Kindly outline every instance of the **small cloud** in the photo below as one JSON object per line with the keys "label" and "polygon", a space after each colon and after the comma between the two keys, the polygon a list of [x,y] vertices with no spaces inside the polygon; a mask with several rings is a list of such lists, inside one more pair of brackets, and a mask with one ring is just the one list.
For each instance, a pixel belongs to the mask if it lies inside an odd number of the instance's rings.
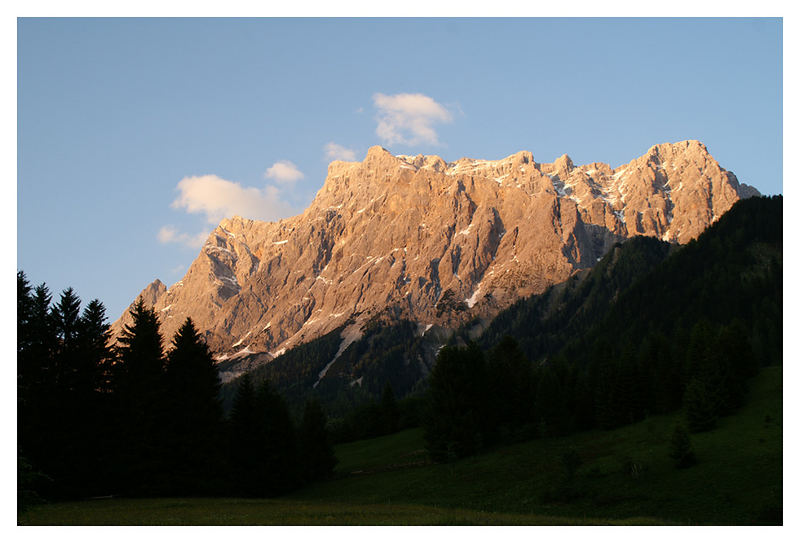
{"label": "small cloud", "polygon": [[173,208],[185,210],[190,213],[199,213],[204,214],[208,223],[216,225],[222,218],[236,215],[256,220],[271,221],[290,215],[293,211],[292,207],[283,201],[280,196],[280,189],[274,186],[268,185],[262,189],[251,187],[244,187],[239,183],[226,180],[214,175],[185,177],[177,185],[180,195],[170,204]]}
{"label": "small cloud", "polygon": [[360,107],[355,110],[356,113],[361,114],[364,112],[364,108],[362,107]]}
{"label": "small cloud", "polygon": [[452,114],[443,106],[430,97],[419,93],[413,94],[404,93],[392,95],[377,93],[373,95],[373,103],[378,110],[376,134],[385,142],[389,144],[395,144],[416,145],[422,143],[439,145],[438,136],[434,128],[435,124],[452,122]]}
{"label": "small cloud", "polygon": [[181,264],[170,269],[170,273],[173,275],[177,275],[181,273],[185,270],[185,265]]}
{"label": "small cloud", "polygon": [[[163,244],[175,243],[184,245],[191,248],[198,248],[202,246],[209,235],[208,231],[201,232],[195,235],[180,232],[174,227],[170,225],[166,225],[160,229],[157,235],[158,240]],[[172,273],[176,273],[181,270],[176,270]]]}
{"label": "small cloud", "polygon": [[356,161],[356,155],[355,150],[349,149],[333,142],[329,142],[324,147],[327,160],[331,160]]}
{"label": "small cloud", "polygon": [[305,176],[291,161],[277,161],[269,168],[266,171],[264,175],[266,178],[273,179],[279,183],[286,184],[290,184],[301,179]]}

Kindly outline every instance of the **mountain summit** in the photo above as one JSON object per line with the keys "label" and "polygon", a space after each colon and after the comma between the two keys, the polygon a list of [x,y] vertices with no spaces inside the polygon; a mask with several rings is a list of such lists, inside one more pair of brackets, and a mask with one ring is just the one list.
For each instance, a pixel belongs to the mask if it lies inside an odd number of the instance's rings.
{"label": "mountain summit", "polygon": [[[346,324],[345,334],[356,338],[363,323],[377,317],[410,319],[419,323],[421,334],[433,325],[454,326],[476,316],[491,316],[520,297],[537,293],[568,278],[575,270],[592,266],[615,243],[630,236],[645,235],[683,244],[696,237],[739,199],[759,194],[756,189],[739,183],[735,175],[719,166],[702,143],[692,140],[653,146],[644,155],[616,168],[597,162],[577,167],[566,154],[552,163],[537,163],[530,152],[522,151],[499,160],[462,159],[449,163],[436,155],[396,156],[380,146],[370,148],[363,162],[331,162],[324,185],[303,214],[276,222],[261,222],[239,217],[225,218],[211,234],[183,279],[166,289],[158,279],[141,293],[158,312],[168,338],[190,315],[219,361],[260,351],[274,356]],[[129,317],[126,312],[112,327],[117,334]]]}

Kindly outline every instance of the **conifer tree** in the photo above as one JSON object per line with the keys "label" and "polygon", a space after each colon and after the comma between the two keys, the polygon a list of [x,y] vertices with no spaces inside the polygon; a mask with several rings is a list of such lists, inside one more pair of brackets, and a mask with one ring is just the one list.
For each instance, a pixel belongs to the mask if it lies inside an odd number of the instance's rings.
{"label": "conifer tree", "polygon": [[18,323],[18,373],[20,382],[18,438],[22,455],[33,465],[34,469],[45,472],[52,471],[49,463],[53,448],[53,413],[59,409],[58,400],[55,396],[57,391],[53,374],[53,359],[56,347],[56,339],[51,311],[51,296],[48,287],[43,283],[31,291],[24,273],[19,272],[18,277],[18,293],[22,296],[18,301],[18,309],[21,319]]}
{"label": "conifer tree", "polygon": [[327,420],[319,402],[315,397],[306,402],[301,425],[299,429],[299,447],[304,481],[314,481],[330,477],[337,462],[326,427]]}
{"label": "conifer tree", "polygon": [[723,392],[722,405],[723,413],[729,413],[744,404],[747,381],[756,374],[758,367],[756,359],[748,340],[748,334],[741,320],[737,319],[729,325],[722,328],[719,334],[716,346],[726,373],[725,383],[726,387]]}
{"label": "conifer tree", "polygon": [[192,493],[208,489],[207,484],[217,467],[215,447],[219,436],[221,417],[221,408],[218,397],[220,382],[211,353],[199,335],[191,319],[187,318],[172,340],[173,347],[167,356],[166,376],[167,384],[167,401],[165,419],[169,465],[167,470],[177,492]]}
{"label": "conifer tree", "polygon": [[299,478],[299,468],[296,432],[285,403],[281,397],[272,389],[266,380],[255,389],[249,375],[245,375],[240,380],[231,415],[232,446],[231,461],[233,468],[236,491],[250,496],[269,496],[284,493],[296,485]]}
{"label": "conifer tree", "polygon": [[687,387],[684,400],[685,414],[687,425],[690,431],[695,432],[700,432],[710,430],[716,425],[717,415],[716,407],[712,396],[704,382],[698,378],[692,378]]}
{"label": "conifer tree", "polygon": [[18,415],[21,423],[24,405],[28,399],[32,381],[30,351],[33,339],[32,334],[33,307],[32,288],[23,271],[18,271],[17,276],[17,395]]}
{"label": "conifer tree", "polygon": [[83,361],[82,366],[88,376],[84,381],[84,385],[94,390],[107,394],[111,391],[111,373],[114,360],[111,345],[111,334],[106,315],[106,310],[104,304],[95,298],[85,308],[81,317],[81,345]]}
{"label": "conifer tree", "polygon": [[122,485],[140,493],[152,493],[162,491],[161,484],[164,466],[164,419],[166,391],[164,373],[164,355],[158,318],[152,308],[146,307],[140,297],[130,311],[133,323],[125,326],[117,342],[118,363],[115,367],[114,377],[118,392],[119,410],[121,421],[119,449],[121,457]]}
{"label": "conifer tree", "polygon": [[218,397],[220,381],[212,356],[207,346],[200,336],[191,319],[187,318],[184,324],[175,334],[172,350],[168,353],[166,371],[168,392],[172,405],[173,414],[182,419],[184,425],[194,425],[206,428],[215,425],[222,415]]}
{"label": "conifer tree", "polygon": [[473,454],[484,446],[486,434],[489,430],[486,418],[487,404],[485,384],[486,380],[486,368],[483,354],[479,347],[473,343],[464,348],[448,346],[442,348],[429,378],[429,409],[425,422],[425,433],[426,445],[432,458],[437,461],[446,461]]}
{"label": "conifer tree", "polygon": [[382,421],[381,434],[391,434],[397,431],[398,427],[400,414],[396,399],[391,385],[387,381],[382,393],[380,405],[380,410]]}
{"label": "conifer tree", "polygon": [[56,365],[56,380],[59,390],[63,392],[74,392],[76,385],[76,372],[80,364],[79,359],[81,355],[80,349],[79,334],[81,326],[80,317],[80,309],[81,301],[71,287],[63,291],[59,301],[52,310],[52,316],[58,341],[55,357]]}
{"label": "conifer tree", "polygon": [[256,408],[257,420],[256,431],[262,436],[259,444],[261,452],[259,456],[260,464],[256,472],[256,478],[260,484],[259,495],[277,495],[287,492],[298,484],[299,468],[296,431],[283,398],[271,388],[267,380],[258,387],[256,394]]}
{"label": "conifer tree", "polygon": [[84,489],[84,495],[107,494],[110,490],[108,484],[114,471],[113,430],[118,423],[112,400],[109,377],[114,355],[110,344],[110,333],[104,305],[95,298],[84,308],[79,321],[77,364],[73,372],[73,397],[75,412],[73,426],[75,434],[72,438],[76,442],[74,463],[75,469],[76,487]]}
{"label": "conifer tree", "polygon": [[56,346],[56,337],[55,328],[51,312],[51,295],[47,285],[43,283],[34,289],[32,300],[31,314],[28,337],[31,339],[26,358],[30,374],[29,382],[33,387],[46,388],[47,392],[36,393],[41,395],[52,392],[55,384],[53,366],[53,359]]}
{"label": "conifer tree", "polygon": [[32,339],[30,336],[30,328],[33,315],[33,309],[32,288],[24,272],[20,270],[17,274],[17,348],[18,354],[25,352],[28,348]]}
{"label": "conifer tree", "polygon": [[258,488],[252,475],[261,462],[259,449],[260,437],[257,427],[256,405],[255,390],[250,375],[246,374],[238,380],[238,387],[234,396],[229,425],[231,434],[229,460],[235,492],[247,495],[257,495]]}
{"label": "conifer tree", "polygon": [[567,399],[568,395],[559,373],[561,366],[565,363],[563,359],[556,358],[550,361],[538,370],[535,399],[535,406],[537,430],[540,436],[562,435],[569,430],[567,416],[568,410]]}
{"label": "conifer tree", "polygon": [[510,336],[506,335],[501,340],[489,353],[487,365],[487,385],[492,414],[496,425],[509,425],[513,426],[532,421],[533,394],[530,365],[515,340]]}

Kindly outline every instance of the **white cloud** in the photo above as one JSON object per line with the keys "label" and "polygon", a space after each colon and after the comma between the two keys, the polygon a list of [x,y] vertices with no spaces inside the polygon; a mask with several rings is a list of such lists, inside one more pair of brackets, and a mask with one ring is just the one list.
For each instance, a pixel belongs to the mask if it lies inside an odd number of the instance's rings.
{"label": "white cloud", "polygon": [[356,155],[355,150],[349,149],[333,142],[329,142],[324,147],[327,160],[331,160],[356,161]]}
{"label": "white cloud", "polygon": [[293,208],[281,199],[280,191],[277,187],[268,185],[262,189],[251,187],[243,187],[241,184],[223,179],[215,175],[184,177],[177,185],[180,195],[171,204],[173,208],[185,210],[190,213],[204,213],[208,223],[216,225],[222,218],[237,215],[250,219],[268,221],[272,221],[291,215]]}
{"label": "white cloud", "polygon": [[[170,225],[166,225],[160,229],[157,235],[159,241],[164,244],[175,243],[179,243],[191,248],[201,248],[211,232],[205,231],[201,232],[195,235],[180,232],[174,227]],[[177,273],[178,270],[173,270],[173,273]]]}
{"label": "white cloud", "polygon": [[434,124],[451,122],[452,114],[443,106],[430,97],[419,93],[413,94],[403,93],[392,95],[377,93],[373,95],[373,103],[378,110],[376,134],[384,141],[389,144],[395,144],[416,145],[422,143],[439,145],[438,136],[434,128]]}
{"label": "white cloud", "polygon": [[286,184],[290,184],[303,178],[304,174],[290,161],[283,160],[276,162],[266,170],[265,175],[266,178],[273,179],[279,183]]}

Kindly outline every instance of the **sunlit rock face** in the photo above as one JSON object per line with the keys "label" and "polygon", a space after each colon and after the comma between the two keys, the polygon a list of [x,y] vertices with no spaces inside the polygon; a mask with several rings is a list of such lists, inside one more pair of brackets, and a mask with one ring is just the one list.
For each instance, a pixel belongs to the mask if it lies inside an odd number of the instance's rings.
{"label": "sunlit rock face", "polygon": [[[569,277],[575,270],[590,267],[617,241],[637,234],[683,243],[695,238],[739,199],[759,194],[718,164],[699,141],[654,145],[645,155],[615,169],[601,162],[576,167],[566,154],[552,163],[537,163],[527,150],[499,160],[462,159],[449,163],[437,156],[395,156],[381,147],[372,147],[362,162],[331,162],[325,184],[303,214],[277,222],[261,222],[238,217],[224,219],[211,235],[184,277],[168,289],[158,280],[141,292],[146,304],[153,306],[160,316],[165,337],[169,338],[190,315],[219,360],[256,352],[277,354],[347,323],[362,323],[373,317],[407,318],[425,325],[454,326],[476,316],[489,317],[521,297],[536,293]],[[126,313],[112,327],[117,333],[129,318]]]}

